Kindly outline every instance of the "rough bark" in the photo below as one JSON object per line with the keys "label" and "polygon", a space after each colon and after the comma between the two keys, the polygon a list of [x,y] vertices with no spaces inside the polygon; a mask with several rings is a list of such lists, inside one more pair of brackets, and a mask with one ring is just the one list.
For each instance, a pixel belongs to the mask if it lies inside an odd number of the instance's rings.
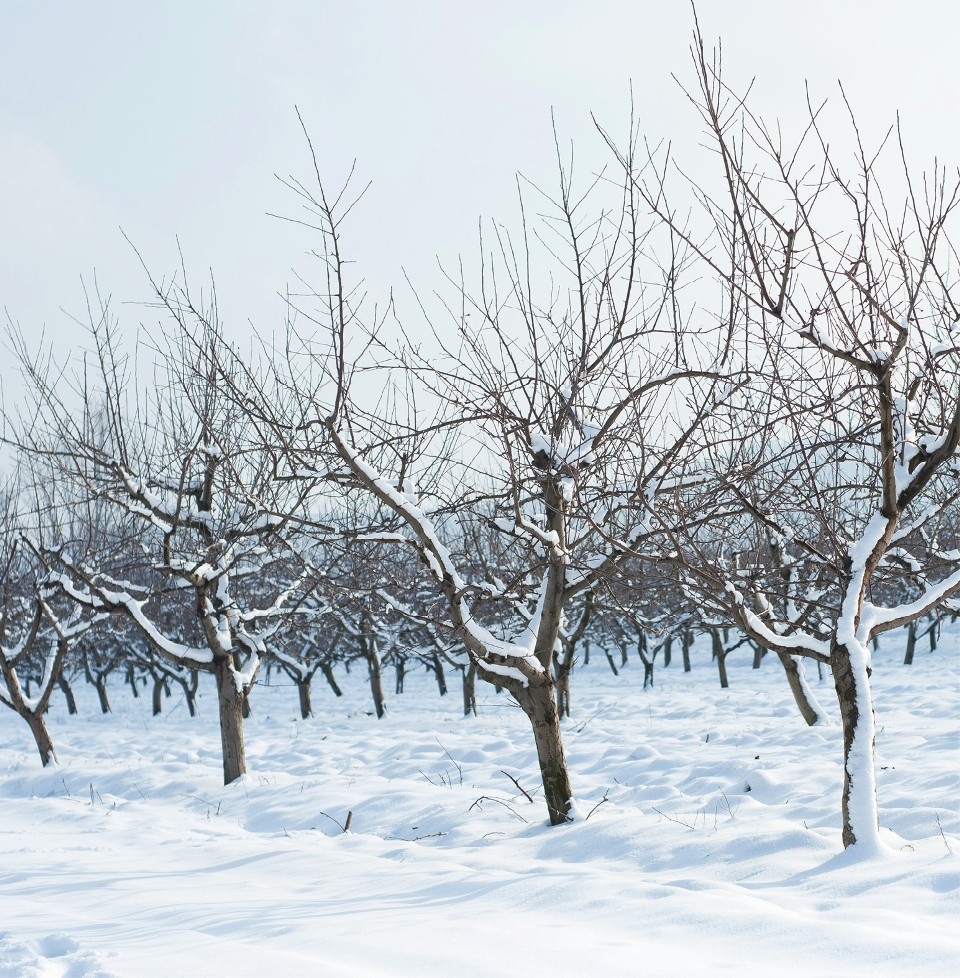
{"label": "rough bark", "polygon": [[913,665],[917,635],[917,625],[915,620],[909,623],[907,629],[907,643],[904,661],[904,665]]}
{"label": "rough bark", "polygon": [[224,784],[229,784],[246,773],[246,767],[242,717],[244,696],[238,687],[232,660],[229,656],[218,656],[215,660],[214,669],[218,698],[224,780]]}
{"label": "rough bark", "polygon": [[476,698],[476,666],[472,660],[463,672],[463,698],[464,716],[477,715]]}
{"label": "rough bark", "polygon": [[328,663],[324,663],[320,668],[321,672],[328,683],[334,694],[338,697],[342,696],[342,691],[336,681],[332,668]]}
{"label": "rough bark", "polygon": [[721,688],[725,689],[729,688],[729,682],[726,667],[726,657],[727,653],[721,633],[719,629],[712,630],[712,644],[714,656],[717,662]]}
{"label": "rough bark", "polygon": [[381,661],[374,637],[365,635],[361,637],[361,647],[367,663],[370,687],[377,718],[383,718],[386,712],[384,691],[383,690]]}
{"label": "rough bark", "polygon": [[296,680],[301,718],[306,719],[312,716],[311,687],[311,675],[305,678]]}
{"label": "rough bark", "polygon": [[832,651],[831,665],[840,711],[843,733],[844,763],[844,778],[841,807],[843,844],[845,848],[860,842],[872,846],[879,844],[879,822],[874,769],[875,727],[865,650],[857,649],[851,650],[845,643],[836,642]]}
{"label": "rough bark", "polygon": [[570,670],[562,670],[555,683],[556,701],[557,711],[560,717],[570,717],[571,702],[570,701]]}
{"label": "rough bark", "polygon": [[445,674],[441,660],[438,654],[435,653],[432,657],[432,667],[434,671],[440,696],[444,696],[448,693]]}
{"label": "rough bark", "polygon": [[58,686],[63,694],[65,699],[68,711],[68,715],[75,715],[77,712],[77,707],[75,697],[72,689],[68,681],[62,673],[58,678],[57,682]]}
{"label": "rough bark", "polygon": [[568,820],[572,792],[562,739],[559,714],[556,707],[552,681],[548,678],[545,682],[521,688],[515,695],[532,726],[548,811],[551,826],[560,824]]}
{"label": "rough bark", "polygon": [[42,713],[28,710],[22,714],[30,728],[40,755],[43,766],[47,766],[57,761],[56,755],[53,743],[46,726]]}
{"label": "rough bark", "polygon": [[817,724],[821,718],[819,713],[807,695],[800,673],[800,666],[793,656],[782,652],[778,652],[778,657],[785,671],[790,688],[798,708],[806,723],[810,726]]}
{"label": "rough bark", "polygon": [[111,708],[108,696],[106,684],[106,674],[101,674],[96,676],[94,683],[97,692],[100,707],[103,714],[111,713]]}

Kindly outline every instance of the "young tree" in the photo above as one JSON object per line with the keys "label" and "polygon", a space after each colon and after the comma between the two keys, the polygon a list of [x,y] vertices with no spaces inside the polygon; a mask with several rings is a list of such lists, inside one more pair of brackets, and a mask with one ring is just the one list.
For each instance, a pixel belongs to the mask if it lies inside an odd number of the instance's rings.
{"label": "young tree", "polygon": [[26,456],[42,461],[75,490],[75,511],[90,520],[85,550],[50,549],[44,557],[57,572],[49,576],[77,604],[98,613],[118,615],[174,667],[212,674],[216,680],[225,784],[246,773],[242,713],[272,634],[300,583],[284,575],[290,566],[282,546],[284,519],[266,514],[294,512],[301,499],[288,493],[292,484],[272,480],[270,458],[258,455],[246,438],[247,419],[218,389],[217,377],[203,370],[221,339],[215,303],[197,309],[186,286],[155,287],[158,299],[173,321],[169,336],[158,332],[154,383],[148,385],[124,350],[105,300],[89,318],[94,349],[68,392],[69,373],[55,373],[17,337],[16,347],[34,398],[23,414],[15,439]]}
{"label": "young tree", "polygon": [[[793,147],[728,89],[697,33],[692,52],[700,88],[691,96],[705,125],[722,172],[717,188],[694,187],[702,209],[688,222],[667,204],[665,168],[641,187],[642,195],[722,286],[723,317],[731,326],[731,351],[753,371],[755,381],[702,428],[697,464],[688,471],[687,492],[676,506],[658,506],[658,520],[670,532],[672,558],[683,580],[711,610],[723,614],[754,641],[784,657],[810,657],[831,667],[842,722],[844,770],[842,801],[842,843],[871,850],[879,844],[874,762],[875,720],[870,686],[872,638],[930,613],[960,590],[960,556],[947,515],[960,496],[960,312],[956,287],[956,252],[949,235],[960,191],[957,174],[936,165],[919,185],[908,170],[898,127],[892,143],[897,166],[885,171],[886,155],[866,151],[851,114],[852,167],[848,174],[826,136],[823,107],[811,107],[808,127]],[[691,524],[689,513],[710,514]]]}
{"label": "young tree", "polygon": [[[15,711],[29,726],[44,766],[56,761],[55,748],[44,719],[53,691],[61,679],[64,662],[72,641],[82,635],[94,622],[93,618],[80,614],[78,609],[63,606],[48,581],[46,570],[25,534],[37,530],[36,519],[22,520],[16,508],[21,496],[14,481],[0,492],[0,704]],[[34,695],[29,695],[25,688],[24,677],[36,671],[37,681]]]}
{"label": "young tree", "polygon": [[[253,377],[236,394],[271,450],[283,456],[287,477],[326,482],[354,498],[365,497],[382,527],[364,538],[411,549],[481,678],[508,691],[532,726],[550,823],[566,821],[573,798],[555,696],[555,662],[565,611],[577,596],[600,587],[650,536],[648,507],[663,485],[668,484],[692,434],[729,389],[717,376],[710,336],[686,337],[677,289],[684,262],[676,237],[666,234],[667,264],[652,256],[652,233],[641,220],[635,174],[615,185],[596,178],[581,197],[574,190],[570,165],[561,164],[558,199],[540,196],[548,213],[535,228],[524,218],[520,240],[495,225],[491,252],[482,238],[479,283],[474,291],[462,276],[450,280],[454,298],[435,319],[420,306],[433,343],[402,342],[396,351],[387,342],[384,313],[365,315],[361,294],[348,282],[340,224],[352,204],[345,192],[329,199],[318,176],[314,188],[290,181],[321,234],[322,287],[313,296],[320,309],[299,310],[312,323],[326,325],[326,343],[291,336],[269,379]],[[510,561],[476,574],[477,554],[460,550],[477,522],[493,529]],[[362,388],[377,387],[386,391],[378,404],[364,407]],[[589,207],[606,194],[609,206]]]}

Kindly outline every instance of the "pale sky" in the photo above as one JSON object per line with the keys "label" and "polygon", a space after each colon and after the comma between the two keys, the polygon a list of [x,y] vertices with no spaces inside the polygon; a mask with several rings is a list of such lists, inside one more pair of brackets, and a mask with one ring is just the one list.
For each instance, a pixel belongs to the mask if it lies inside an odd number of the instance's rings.
{"label": "pale sky", "polygon": [[[119,229],[124,228],[158,276],[177,267],[176,236],[197,279],[213,268],[227,328],[239,331],[248,318],[267,331],[283,322],[279,293],[304,261],[310,238],[265,213],[296,214],[296,202],[272,174],[309,176],[310,162],[293,106],[298,105],[314,139],[323,176],[333,186],[356,157],[359,179],[374,186],[345,231],[345,245],[374,293],[402,286],[401,266],[428,289],[436,258],[475,253],[478,218],[516,219],[516,171],[552,188],[554,161],[550,116],[553,107],[562,139],[574,139],[584,170],[607,162],[589,114],[617,133],[626,130],[631,80],[642,132],[695,151],[700,125],[670,75],[692,82],[688,51],[692,19],[687,2],[495,0],[470,4],[456,0],[315,1],[165,0],[161,2],[0,0],[0,307],[33,338],[45,334],[65,346],[83,337],[66,313],[82,314],[81,278],[96,272],[102,288],[121,300],[146,299],[149,287]],[[722,37],[727,78],[738,86],[756,75],[756,107],[791,130],[803,124],[805,79],[816,96],[837,98],[841,79],[868,138],[878,139],[900,110],[910,154],[917,163],[960,160],[960,5],[953,0],[916,0],[910,3],[810,0],[788,4],[767,0],[701,1],[698,12],[707,41]],[[131,305],[123,315],[131,330],[151,315]],[[4,351],[0,368],[10,396],[12,367]]]}

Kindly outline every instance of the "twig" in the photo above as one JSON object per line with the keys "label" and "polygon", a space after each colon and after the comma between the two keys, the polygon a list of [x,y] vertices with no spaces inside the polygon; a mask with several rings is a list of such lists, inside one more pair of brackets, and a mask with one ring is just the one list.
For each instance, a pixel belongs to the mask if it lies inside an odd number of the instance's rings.
{"label": "twig", "polygon": [[469,811],[478,806],[482,807],[481,803],[484,801],[492,801],[501,805],[506,808],[519,819],[525,823],[529,822],[506,802],[491,796],[486,796],[484,795],[475,800],[468,810]]}
{"label": "twig", "polygon": [[939,813],[936,813],[936,821],[943,841],[948,851],[952,854],[952,850],[947,840],[943,831],[942,826],[940,822]]}
{"label": "twig", "polygon": [[510,779],[521,793],[523,794],[530,803],[533,803],[534,799],[520,784],[517,779],[504,770],[500,772]]}
{"label": "twig", "polygon": [[590,811],[586,816],[584,820],[588,820],[591,816],[601,805],[609,801],[608,794],[606,791],[603,797],[597,804],[596,803]]}
{"label": "twig", "polygon": [[459,776],[459,782],[462,787],[463,784],[463,772],[460,765],[451,755],[440,741],[439,738],[435,738],[446,755],[457,768]]}
{"label": "twig", "polygon": [[[341,830],[345,832],[347,830],[346,826],[340,823],[337,819],[322,811],[318,813],[327,818],[335,823]],[[347,825],[349,825],[352,815],[352,811],[348,813]]]}
{"label": "twig", "polygon": [[670,821],[683,826],[691,830],[694,830],[694,826],[690,825],[689,823],[666,814],[659,809],[653,808],[656,813],[662,817]]}

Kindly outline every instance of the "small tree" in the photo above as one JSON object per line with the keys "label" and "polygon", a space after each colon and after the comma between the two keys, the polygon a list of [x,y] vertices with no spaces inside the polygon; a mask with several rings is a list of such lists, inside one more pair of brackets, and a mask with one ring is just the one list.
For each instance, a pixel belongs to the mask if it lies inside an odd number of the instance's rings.
{"label": "small tree", "polygon": [[272,480],[270,459],[254,452],[245,437],[246,419],[218,389],[216,377],[203,369],[221,341],[215,303],[202,310],[195,306],[187,287],[154,287],[174,326],[165,346],[158,348],[154,382],[148,385],[124,350],[106,300],[99,302],[89,320],[94,350],[75,377],[72,394],[66,390],[68,375],[55,373],[16,336],[16,349],[31,386],[32,400],[21,416],[15,440],[24,455],[50,467],[64,484],[71,486],[77,519],[87,519],[86,548],[50,549],[44,557],[56,571],[50,577],[75,603],[92,611],[121,616],[160,655],[179,668],[212,674],[216,680],[225,784],[246,773],[242,713],[272,634],[300,582],[285,576],[291,565],[282,546],[283,519],[267,514],[294,511],[300,500],[289,495],[290,484]]}
{"label": "small tree", "polygon": [[[60,681],[65,660],[72,641],[80,636],[94,623],[94,619],[80,613],[79,609],[63,606],[48,581],[46,570],[23,534],[30,530],[37,531],[35,518],[24,523],[16,509],[20,494],[13,481],[0,492],[0,704],[15,711],[29,726],[44,766],[56,761],[55,748],[44,719],[53,691]],[[34,695],[26,692],[24,679],[32,670],[38,675]]]}
{"label": "small tree", "polygon": [[708,608],[737,624],[752,640],[786,657],[809,657],[831,666],[842,721],[844,770],[842,843],[872,849],[879,844],[874,764],[875,720],[870,686],[872,638],[928,614],[960,590],[960,555],[948,514],[960,496],[960,311],[956,289],[955,248],[948,235],[960,194],[959,178],[936,165],[919,186],[910,174],[900,142],[898,158],[902,197],[878,183],[885,156],[867,151],[852,123],[853,171],[848,177],[824,133],[823,109],[811,107],[808,127],[794,146],[787,146],[779,129],[770,129],[727,87],[697,32],[692,53],[700,87],[693,96],[722,169],[718,189],[695,188],[703,220],[682,221],[667,203],[665,168],[640,193],[718,281],[724,296],[722,318],[731,325],[731,355],[754,372],[754,382],[705,424],[683,498],[656,508],[661,525],[670,532],[670,555],[682,579]]}
{"label": "small tree", "polygon": [[[540,196],[549,213],[535,230],[524,220],[520,241],[496,225],[491,254],[483,238],[480,282],[475,292],[461,275],[450,281],[455,299],[441,308],[442,324],[420,306],[436,342],[432,349],[403,341],[396,350],[387,342],[384,314],[364,315],[362,297],[347,281],[340,222],[352,204],[343,193],[330,200],[318,178],[314,188],[290,181],[322,235],[322,286],[313,297],[320,308],[301,310],[311,323],[325,323],[328,340],[318,344],[293,332],[268,378],[250,376],[234,397],[259,427],[268,450],[283,456],[287,477],[326,482],[353,499],[366,498],[382,529],[365,538],[411,549],[481,678],[508,691],[532,726],[550,823],[568,819],[572,797],[555,696],[555,662],[565,611],[576,597],[601,586],[651,536],[647,507],[677,466],[693,431],[727,391],[715,371],[710,337],[686,338],[676,288],[684,263],[675,236],[666,235],[666,263],[652,256],[651,231],[642,224],[634,173],[614,187],[597,180],[583,197],[575,195],[569,166],[561,165],[558,200]],[[477,555],[461,548],[478,522],[494,530],[509,560],[477,573]],[[378,374],[385,394],[376,406],[364,407],[355,381],[361,373]],[[588,214],[588,200],[610,191],[613,202]],[[540,262],[554,263],[543,288],[533,285]],[[222,377],[236,377],[233,364],[226,364]],[[376,388],[376,380],[365,376],[359,383]]]}

